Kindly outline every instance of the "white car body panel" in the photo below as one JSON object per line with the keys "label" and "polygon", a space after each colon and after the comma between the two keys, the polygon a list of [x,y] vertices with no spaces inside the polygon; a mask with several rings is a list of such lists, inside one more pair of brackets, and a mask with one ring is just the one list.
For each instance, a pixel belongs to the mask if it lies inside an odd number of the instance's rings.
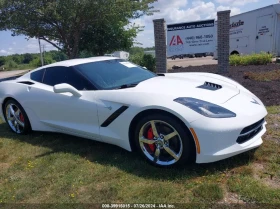
{"label": "white car body panel", "polygon": [[[29,118],[33,130],[38,131],[44,131],[64,133],[69,134],[116,145],[125,149],[131,151],[131,145],[129,139],[129,127],[134,117],[139,113],[146,110],[162,110],[170,113],[177,117],[186,125],[186,129],[193,128],[197,135],[199,141],[201,152],[197,153],[196,162],[201,163],[214,162],[260,146],[263,143],[261,137],[266,131],[264,122],[262,131],[248,141],[242,144],[235,143],[238,137],[243,128],[248,126],[264,118],[267,114],[266,109],[262,103],[256,96],[239,84],[232,80],[215,74],[205,73],[171,73],[156,77],[139,83],[136,87],[124,89],[114,90],[81,91],[82,97],[75,97],[68,93],[59,94],[53,92],[53,87],[30,80],[30,72],[15,80],[0,82],[0,100],[1,108],[5,99],[9,97],[13,98],[19,102],[25,110]],[[208,118],[198,113],[183,105],[173,101],[173,100],[179,97],[191,97],[199,99],[219,105],[237,114],[235,118]],[[103,60],[116,59],[111,57],[80,59],[61,62],[49,66],[70,66],[90,62]],[[108,117],[122,106],[128,106],[128,108],[107,127],[101,126]],[[220,84],[223,88],[216,91],[205,90],[197,87],[203,85],[205,81]],[[16,83],[22,81],[32,81],[35,85],[29,85]],[[251,103],[255,99],[259,104]],[[0,111],[0,116],[4,119],[2,111]]]}

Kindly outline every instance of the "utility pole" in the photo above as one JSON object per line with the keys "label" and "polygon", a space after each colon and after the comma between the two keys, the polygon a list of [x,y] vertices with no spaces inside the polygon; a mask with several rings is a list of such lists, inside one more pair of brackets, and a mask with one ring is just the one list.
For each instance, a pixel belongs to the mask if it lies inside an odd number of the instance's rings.
{"label": "utility pole", "polygon": [[44,61],[43,60],[41,47],[40,38],[38,38],[39,45],[40,53],[41,61],[42,67],[44,65]]}
{"label": "utility pole", "polygon": [[45,45],[43,45],[43,60],[45,60]]}

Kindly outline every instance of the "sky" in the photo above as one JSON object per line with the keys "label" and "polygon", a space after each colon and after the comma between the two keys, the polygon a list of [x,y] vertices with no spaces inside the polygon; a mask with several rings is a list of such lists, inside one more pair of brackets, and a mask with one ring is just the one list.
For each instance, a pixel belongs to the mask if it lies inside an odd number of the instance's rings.
{"label": "sky", "polygon": [[[217,11],[227,10],[231,9],[231,15],[234,15],[256,9],[274,4],[279,3],[279,0],[203,0],[157,0],[159,1],[153,4],[155,10],[160,10],[160,12],[156,13],[152,16],[144,16],[132,22],[140,26],[144,26],[144,31],[140,32],[136,38],[135,42],[139,42],[143,45],[137,45],[144,47],[150,47],[154,45],[153,19],[165,18],[166,24],[181,22],[189,22],[199,20],[211,19],[216,18]],[[25,36],[20,36],[12,37],[10,31],[0,31],[0,56],[4,56],[17,53],[17,54],[28,53],[39,53],[39,49],[38,40],[32,38],[27,40]],[[46,51],[52,50],[56,49],[51,45],[41,40],[41,44],[45,47]]]}

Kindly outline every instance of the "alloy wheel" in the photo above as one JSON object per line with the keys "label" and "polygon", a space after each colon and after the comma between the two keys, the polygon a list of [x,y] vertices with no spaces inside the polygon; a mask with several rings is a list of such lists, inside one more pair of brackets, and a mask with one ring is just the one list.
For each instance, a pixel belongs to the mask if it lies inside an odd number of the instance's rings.
{"label": "alloy wheel", "polygon": [[14,132],[21,134],[24,130],[25,125],[24,118],[23,114],[20,109],[16,104],[11,103],[6,106],[6,118],[9,125]]}
{"label": "alloy wheel", "polygon": [[183,152],[183,146],[181,137],[176,129],[166,122],[159,120],[151,120],[143,125],[140,130],[139,135],[139,141],[142,151],[147,158],[157,164],[162,166],[166,166],[174,164],[179,160]]}

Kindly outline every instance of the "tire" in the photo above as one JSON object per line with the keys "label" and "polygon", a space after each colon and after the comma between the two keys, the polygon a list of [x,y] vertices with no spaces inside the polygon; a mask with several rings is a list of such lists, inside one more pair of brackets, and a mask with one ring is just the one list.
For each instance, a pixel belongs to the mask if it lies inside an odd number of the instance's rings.
{"label": "tire", "polygon": [[[158,114],[155,114],[146,116],[140,120],[136,126],[134,136],[134,141],[137,150],[142,156],[145,159],[151,164],[155,166],[167,168],[187,164],[194,161],[195,151],[194,142],[187,129],[180,121],[174,117],[168,115]],[[155,135],[152,128],[152,124],[155,124],[156,129],[158,133],[158,138],[154,140]],[[171,137],[170,133],[172,133],[174,137]]]}
{"label": "tire", "polygon": [[240,55],[238,51],[235,51],[231,52],[230,56],[231,55]]}
{"label": "tire", "polygon": [[4,104],[4,108],[3,111],[6,122],[9,126],[11,130],[15,133],[23,135],[28,133],[31,131],[31,127],[29,119],[25,111],[21,105],[15,100],[14,99],[10,99]]}

